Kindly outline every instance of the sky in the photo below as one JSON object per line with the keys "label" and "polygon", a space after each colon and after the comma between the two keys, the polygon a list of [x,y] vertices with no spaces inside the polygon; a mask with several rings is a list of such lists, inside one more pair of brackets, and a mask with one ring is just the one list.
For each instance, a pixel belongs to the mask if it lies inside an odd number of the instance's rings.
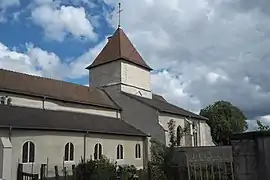
{"label": "sky", "polygon": [[0,68],[67,81],[84,85],[88,84],[88,73],[85,69],[94,59],[106,43],[107,39],[117,28],[117,8],[118,2],[122,2],[121,26],[143,58],[154,70],[151,75],[151,81],[153,92],[161,94],[170,102],[188,110],[199,113],[200,109],[218,100],[225,100],[240,108],[247,116],[250,129],[256,128],[255,119],[261,120],[263,123],[270,124],[270,10],[270,0],[264,0],[139,0],[133,1],[127,0],[123,1],[113,0],[0,0]]}

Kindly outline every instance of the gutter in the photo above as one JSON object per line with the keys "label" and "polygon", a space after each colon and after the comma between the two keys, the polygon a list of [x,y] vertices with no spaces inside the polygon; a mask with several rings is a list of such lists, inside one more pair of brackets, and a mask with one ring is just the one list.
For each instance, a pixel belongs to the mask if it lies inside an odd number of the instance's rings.
{"label": "gutter", "polygon": [[[98,134],[106,134],[113,135],[128,136],[143,137],[147,137],[148,135],[142,132],[139,134],[131,133],[127,133],[109,132],[91,131],[87,130],[73,129],[55,128],[51,128],[35,127],[19,127],[13,126],[12,129],[26,130],[30,130],[51,131],[56,131],[69,132],[84,133],[88,132],[89,135],[89,133]],[[8,128],[11,126],[5,125],[0,125],[0,129],[3,128]],[[131,126],[136,129],[136,128],[131,125],[129,126]]]}

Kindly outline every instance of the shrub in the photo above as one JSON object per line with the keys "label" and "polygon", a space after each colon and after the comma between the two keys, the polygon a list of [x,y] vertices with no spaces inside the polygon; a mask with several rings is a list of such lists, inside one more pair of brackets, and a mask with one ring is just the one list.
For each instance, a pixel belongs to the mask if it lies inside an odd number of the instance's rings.
{"label": "shrub", "polygon": [[117,175],[116,168],[117,167],[116,163],[110,162],[110,160],[103,156],[100,160],[89,160],[85,162],[82,161],[76,168],[76,179],[79,180],[85,180],[89,179],[94,180],[113,180],[117,179]]}

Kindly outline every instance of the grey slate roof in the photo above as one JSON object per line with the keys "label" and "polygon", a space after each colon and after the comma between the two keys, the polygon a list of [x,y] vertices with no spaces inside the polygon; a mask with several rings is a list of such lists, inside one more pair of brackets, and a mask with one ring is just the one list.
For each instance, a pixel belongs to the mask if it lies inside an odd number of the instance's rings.
{"label": "grey slate roof", "polygon": [[1,114],[0,123],[0,127],[5,128],[9,128],[9,127],[21,129],[26,129],[49,130],[63,131],[86,132],[94,133],[111,134],[133,136],[143,136],[141,137],[148,136],[142,132],[124,121],[120,119],[109,117],[87,114],[72,112],[63,111],[45,110],[33,108],[22,107],[16,106],[12,106],[0,105],[0,116]]}
{"label": "grey slate roof", "polygon": [[207,120],[208,119],[204,117],[194,113],[181,108],[167,102],[162,96],[154,94],[153,95],[152,99],[146,98],[139,96],[130,94],[123,92],[122,93],[124,94],[149,106],[159,111],[160,112],[168,113],[177,115],[181,115],[181,116],[194,118],[203,120]]}

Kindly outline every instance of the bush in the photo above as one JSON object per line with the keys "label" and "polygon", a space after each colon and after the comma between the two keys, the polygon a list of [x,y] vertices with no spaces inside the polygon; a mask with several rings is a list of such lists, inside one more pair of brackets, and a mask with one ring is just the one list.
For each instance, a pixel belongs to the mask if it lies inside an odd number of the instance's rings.
{"label": "bush", "polygon": [[136,167],[132,165],[127,165],[117,166],[117,162],[112,162],[107,158],[103,156],[100,160],[89,160],[85,162],[81,161],[76,168],[76,179],[79,180],[118,180],[116,179],[123,180],[134,180],[136,179],[145,180],[149,178],[142,178],[137,176],[146,176],[143,170],[137,171]]}
{"label": "bush", "polygon": [[76,168],[76,179],[79,180],[85,180],[89,179],[94,180],[113,180],[117,179],[117,175],[116,168],[117,167],[116,163],[113,163],[109,161],[110,160],[105,157],[103,157],[99,160],[88,160],[87,162],[83,162],[83,160]]}

